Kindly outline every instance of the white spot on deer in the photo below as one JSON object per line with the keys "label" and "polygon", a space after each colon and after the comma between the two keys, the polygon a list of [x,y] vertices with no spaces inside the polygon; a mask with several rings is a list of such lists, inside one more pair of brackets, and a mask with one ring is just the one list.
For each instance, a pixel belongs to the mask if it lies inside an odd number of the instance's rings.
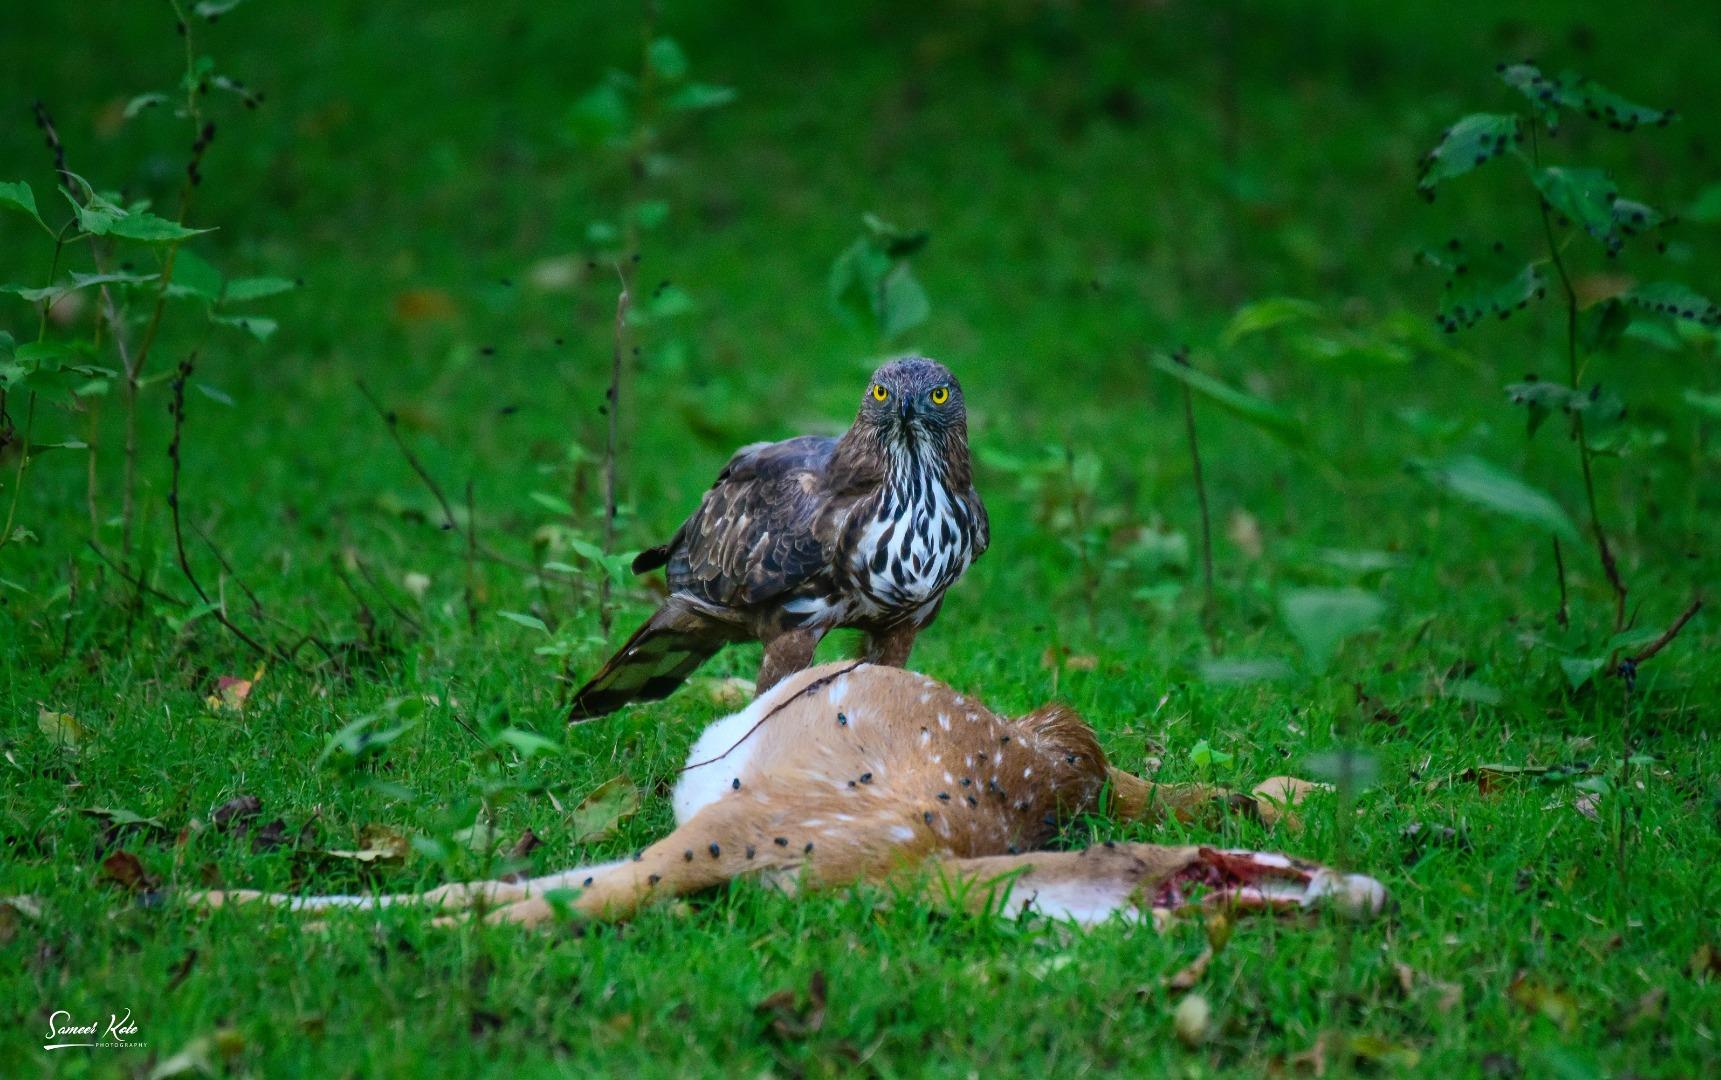
{"label": "white spot on deer", "polygon": [[1031,767],[1025,767],[1022,774],[1025,779],[1031,776],[1033,771]]}
{"label": "white spot on deer", "polygon": [[943,773],[943,778],[945,783],[954,783],[954,776],[949,772],[947,771]]}
{"label": "white spot on deer", "polygon": [[931,695],[928,693],[924,693],[919,696],[919,702],[923,704],[928,703],[930,700]]}
{"label": "white spot on deer", "polygon": [[920,741],[923,746],[928,745],[931,740],[931,736],[929,730],[922,728],[920,736]]}
{"label": "white spot on deer", "polygon": [[839,707],[846,698],[849,687],[847,675],[833,681],[827,693],[827,699],[830,705]]}
{"label": "white spot on deer", "polygon": [[913,830],[907,826],[899,825],[895,825],[888,831],[891,838],[899,842],[906,842],[912,840],[914,836]]}
{"label": "white spot on deer", "polygon": [[948,715],[941,713],[938,716],[938,722],[941,729],[946,731],[950,731],[950,723]]}

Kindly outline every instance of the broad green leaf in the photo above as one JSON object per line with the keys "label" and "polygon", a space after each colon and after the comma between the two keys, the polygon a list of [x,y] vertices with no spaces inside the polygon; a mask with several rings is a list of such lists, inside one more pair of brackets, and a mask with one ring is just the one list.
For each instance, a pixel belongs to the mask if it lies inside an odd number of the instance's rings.
{"label": "broad green leaf", "polygon": [[893,338],[924,321],[930,315],[930,304],[924,289],[905,261],[897,265],[885,278],[881,299],[880,323],[883,336],[887,339]]}
{"label": "broad green leaf", "polygon": [[524,758],[531,758],[542,754],[553,755],[561,752],[562,747],[559,743],[533,732],[513,727],[501,729],[494,737],[495,742],[512,748]]}
{"label": "broad green leaf", "polygon": [[1721,326],[1721,308],[1707,298],[1679,283],[1663,282],[1638,285],[1627,291],[1622,298],[1625,302],[1646,310],[1674,318],[1697,322],[1706,327]]}
{"label": "broad green leaf", "polygon": [[832,305],[838,310],[858,322],[871,323],[876,321],[876,299],[881,285],[892,264],[889,256],[865,238],[856,240],[833,261],[828,282],[828,291]]}
{"label": "broad green leaf", "polygon": [[1430,198],[1439,183],[1465,174],[1499,156],[1523,137],[1518,115],[1478,113],[1464,117],[1445,132],[1440,143],[1425,156],[1423,172],[1418,184],[1418,189]]}
{"label": "broad green leaf", "polygon": [[737,97],[736,91],[730,87],[699,83],[688,83],[670,95],[666,102],[667,108],[677,111],[698,111],[716,108],[732,103]]}
{"label": "broad green leaf", "polygon": [[575,509],[565,498],[547,492],[530,492],[528,497],[551,512],[570,517],[575,516]]}
{"label": "broad green leaf", "polygon": [[[1625,236],[1614,208],[1619,199],[1617,185],[1605,171],[1593,168],[1551,166],[1534,173],[1534,182],[1548,205],[1614,252],[1623,246]],[[1652,212],[1642,204],[1627,202],[1629,213]]]}
{"label": "broad green leaf", "polygon": [[211,321],[218,324],[238,328],[249,333],[259,341],[266,341],[277,331],[278,323],[274,319],[251,315],[211,315]]}
{"label": "broad green leaf", "polygon": [[633,111],[626,92],[614,77],[600,83],[576,101],[570,108],[565,121],[565,126],[569,136],[579,143],[591,145],[612,142],[620,139],[631,128]]}
{"label": "broad green leaf", "polygon": [[1302,648],[1313,671],[1325,671],[1344,639],[1377,626],[1387,607],[1376,595],[1357,589],[1311,589],[1289,590],[1280,596],[1280,613],[1292,635]]}
{"label": "broad green leaf", "polygon": [[1577,390],[1554,383],[1536,381],[1510,384],[1505,388],[1511,403],[1525,406],[1528,414],[1528,435],[1533,436],[1550,415],[1558,413],[1570,416],[1579,415],[1584,417],[1587,430],[1597,430],[1624,417],[1625,405],[1616,393],[1602,391],[1600,384],[1594,385],[1589,391]]}
{"label": "broad green leaf", "polygon": [[1544,74],[1534,64],[1522,63],[1502,66],[1499,70],[1503,80],[1524,94],[1535,106],[1551,129],[1557,128],[1558,110],[1580,113],[1622,131],[1631,131],[1643,125],[1666,125],[1674,116],[1673,110],[1659,109],[1639,105],[1604,87],[1591,78],[1567,70],[1554,78]]}
{"label": "broad green leaf", "polygon": [[40,215],[32,189],[25,181],[0,182],[0,207],[11,207],[29,215],[45,228],[47,228]]}
{"label": "broad green leaf", "polygon": [[1321,308],[1313,302],[1289,297],[1274,297],[1246,304],[1236,311],[1222,336],[1222,343],[1229,347],[1246,337],[1288,324],[1312,322],[1322,318]]}
{"label": "broad green leaf", "polygon": [[1214,768],[1229,767],[1234,761],[1234,755],[1213,749],[1206,739],[1201,739],[1190,749],[1190,761],[1196,768],[1204,772]]}
{"label": "broad green leaf", "polygon": [[686,54],[674,39],[666,37],[660,37],[651,42],[647,50],[647,58],[652,70],[663,79],[672,82],[678,82],[686,76],[689,66]]}
{"label": "broad green leaf", "polygon": [[498,616],[527,628],[534,629],[547,635],[551,632],[542,619],[532,615],[525,613],[504,610],[496,612]]}
{"label": "broad green leaf", "polygon": [[569,823],[575,844],[589,844],[599,842],[614,834],[620,823],[636,813],[641,805],[641,793],[624,774],[602,784],[585,798],[570,814]]}
{"label": "broad green leaf", "polygon": [[330,737],[316,762],[318,768],[333,758],[342,764],[351,764],[380,752],[414,727],[418,721],[409,721],[387,728],[379,728],[378,724],[384,717],[380,714],[368,714],[349,723]]}
{"label": "broad green leaf", "polygon": [[1411,462],[1412,467],[1432,483],[1465,501],[1540,528],[1574,545],[1581,543],[1577,528],[1565,510],[1548,494],[1480,458],[1466,456],[1439,463]]}
{"label": "broad green leaf", "polygon": [[181,241],[193,236],[213,231],[209,229],[193,229],[146,211],[134,211],[113,221],[107,226],[106,235],[147,243],[169,243]]}
{"label": "broad green leaf", "polygon": [[1523,265],[1513,276],[1503,279],[1489,276],[1486,272],[1468,272],[1449,279],[1443,290],[1437,321],[1449,333],[1474,326],[1487,317],[1504,319],[1546,294],[1546,282],[1537,264]]}
{"label": "broad green leaf", "polygon": [[1237,416],[1290,445],[1300,447],[1306,442],[1303,428],[1295,419],[1265,400],[1232,387],[1215,378],[1160,354],[1151,361],[1155,369],[1182,382],[1192,390]]}
{"label": "broad green leaf", "polygon": [[173,275],[167,289],[169,296],[194,298],[212,304],[219,300],[222,293],[223,279],[221,273],[203,258],[188,248],[182,247],[174,256]]}
{"label": "broad green leaf", "polygon": [[234,279],[228,282],[223,295],[224,300],[230,302],[247,302],[265,298],[290,291],[297,287],[297,283],[290,279],[278,277],[253,277]]}

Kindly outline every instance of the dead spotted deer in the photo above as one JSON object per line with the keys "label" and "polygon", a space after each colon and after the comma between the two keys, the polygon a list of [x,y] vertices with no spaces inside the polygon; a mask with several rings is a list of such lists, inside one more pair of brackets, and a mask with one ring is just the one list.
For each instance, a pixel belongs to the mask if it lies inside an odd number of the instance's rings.
{"label": "dead spotted deer", "polygon": [[[1191,905],[1298,910],[1328,903],[1351,914],[1379,911],[1386,893],[1378,882],[1275,853],[1121,842],[1078,851],[1041,850],[1074,815],[1107,812],[1121,820],[1153,820],[1213,796],[1212,789],[1156,785],[1110,767],[1091,730],[1072,710],[1053,705],[1010,720],[931,678],[893,667],[850,662],[813,668],[786,678],[743,710],[712,723],[695,745],[672,796],[677,826],[668,836],[626,860],[573,869],[525,881],[460,883],[404,895],[291,896],[238,890],[196,894],[208,906],[255,900],[303,911],[413,904],[438,910],[477,909],[489,921],[536,924],[552,919],[559,909],[598,919],[627,919],[645,902],[707,890],[748,874],[789,889],[915,879],[933,883],[969,908],[1013,914],[1029,911],[1090,924],[1115,916],[1160,921]],[[1266,816],[1280,815],[1307,787],[1284,779],[1272,798],[1258,796]]]}

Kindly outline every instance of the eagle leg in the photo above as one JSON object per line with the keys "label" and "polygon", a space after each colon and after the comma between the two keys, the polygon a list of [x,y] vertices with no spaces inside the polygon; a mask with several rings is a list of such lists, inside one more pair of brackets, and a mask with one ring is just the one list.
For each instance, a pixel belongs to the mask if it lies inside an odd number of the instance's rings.
{"label": "eagle leg", "polygon": [[865,640],[864,659],[870,663],[896,667],[904,667],[912,650],[917,635],[921,627],[912,623],[904,623],[888,630],[868,633]]}
{"label": "eagle leg", "polygon": [[825,633],[822,629],[802,627],[784,631],[765,642],[765,650],[755,688],[755,695],[762,695],[783,678],[811,666],[816,649]]}

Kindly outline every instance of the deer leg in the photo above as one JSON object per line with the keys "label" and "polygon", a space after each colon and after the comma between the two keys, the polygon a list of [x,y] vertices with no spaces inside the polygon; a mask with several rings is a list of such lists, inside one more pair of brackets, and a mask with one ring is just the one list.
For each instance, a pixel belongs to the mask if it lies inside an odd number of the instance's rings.
{"label": "deer leg", "polygon": [[782,679],[811,666],[816,649],[824,634],[823,630],[804,627],[782,632],[766,642],[765,650],[755,688],[755,696],[762,695]]}
{"label": "deer leg", "polygon": [[[626,920],[647,903],[708,890],[745,875],[766,875],[776,884],[803,873],[816,886],[830,886],[882,875],[894,862],[918,860],[933,837],[904,825],[913,816],[905,813],[900,820],[877,814],[870,820],[838,821],[839,814],[856,809],[849,801],[827,802],[801,788],[767,784],[746,788],[721,798],[635,858],[596,875],[565,907],[591,919]],[[536,925],[554,918],[555,907],[540,895],[494,910],[487,921]],[[906,842],[901,832],[913,834]]]}
{"label": "deer leg", "polygon": [[944,860],[934,866],[947,894],[968,910],[1014,916],[1029,911],[1086,924],[1101,922],[1115,915],[1134,921],[1150,916],[1157,928],[1182,911],[1199,908],[1233,911],[1296,911],[1330,904],[1344,914],[1366,917],[1383,910],[1387,893],[1380,883],[1364,875],[1343,873],[1276,853],[1130,843],[1070,852],[1036,852],[1023,855]]}

